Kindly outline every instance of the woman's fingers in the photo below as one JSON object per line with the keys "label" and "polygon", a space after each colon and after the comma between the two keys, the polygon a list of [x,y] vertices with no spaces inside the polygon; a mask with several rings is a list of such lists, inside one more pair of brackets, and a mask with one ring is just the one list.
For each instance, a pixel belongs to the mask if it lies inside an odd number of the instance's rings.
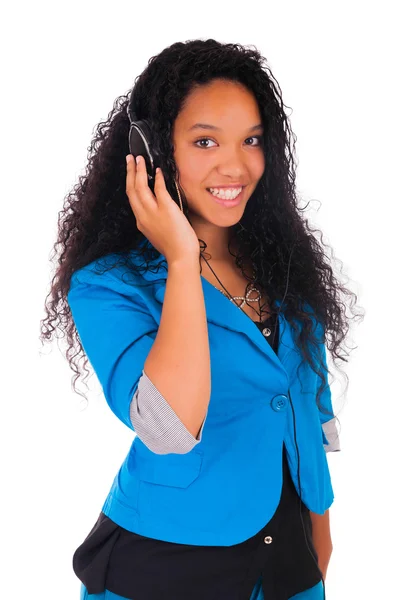
{"label": "woman's fingers", "polygon": [[198,258],[199,253],[199,245],[197,236],[186,217],[181,211],[174,200],[167,191],[164,177],[161,171],[156,172],[155,177],[154,194],[148,186],[146,164],[143,155],[136,167],[128,154],[127,167],[127,193],[131,207],[135,217],[137,227],[157,250],[170,262],[187,256],[190,251]]}
{"label": "woman's fingers", "polygon": [[133,209],[132,202],[135,192],[135,184],[136,174],[135,161],[133,156],[130,154],[126,156],[127,169],[126,182],[126,193]]}
{"label": "woman's fingers", "polygon": [[153,195],[148,185],[148,178],[146,166],[144,158],[141,156],[136,156],[136,173],[135,188],[139,194],[141,199],[144,198],[149,198]]}
{"label": "woman's fingers", "polygon": [[166,199],[165,192],[167,192],[168,193],[166,189],[165,182],[161,168],[158,168],[155,175],[154,190],[155,195],[158,202],[162,202]]}

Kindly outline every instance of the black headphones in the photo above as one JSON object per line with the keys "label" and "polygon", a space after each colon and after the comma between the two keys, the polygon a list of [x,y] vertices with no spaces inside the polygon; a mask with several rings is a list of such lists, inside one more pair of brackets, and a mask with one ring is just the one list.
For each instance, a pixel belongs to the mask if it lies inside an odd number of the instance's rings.
{"label": "black headphones", "polygon": [[[130,106],[132,102],[133,94],[132,94],[127,106],[127,112],[130,123],[130,128],[128,140],[130,153],[135,157],[139,155],[144,157],[148,178],[148,185],[154,194],[155,169],[160,165],[159,157],[155,149],[155,145],[152,138],[151,126],[148,120],[138,120],[136,114]],[[324,595],[322,600],[326,600],[325,585],[322,573],[308,543],[302,512],[302,504],[300,474],[300,458],[296,433],[296,422],[294,410],[289,388],[288,394],[293,415],[294,425],[294,436],[298,461],[298,469],[297,474],[299,490],[299,512],[307,548],[316,565],[322,581]],[[288,267],[287,283],[285,293],[279,308],[277,319],[288,289],[290,265],[292,255],[295,243],[291,250]]]}
{"label": "black headphones", "polygon": [[155,172],[160,163],[159,157],[155,150],[150,126],[148,120],[138,120],[135,113],[131,107],[132,96],[127,107],[127,112],[130,123],[130,129],[128,139],[130,153],[135,157],[139,155],[144,157],[145,161],[148,178],[148,185],[154,194],[154,190]]}

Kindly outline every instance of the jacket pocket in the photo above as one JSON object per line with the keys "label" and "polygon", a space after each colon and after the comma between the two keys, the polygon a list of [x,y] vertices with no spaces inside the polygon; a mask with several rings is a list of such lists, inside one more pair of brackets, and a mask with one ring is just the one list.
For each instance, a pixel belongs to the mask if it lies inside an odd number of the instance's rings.
{"label": "jacket pocket", "polygon": [[137,471],[140,481],[168,487],[186,488],[200,475],[203,456],[200,452],[192,452],[180,455],[181,454],[155,455],[150,456],[142,455],[137,457]]}

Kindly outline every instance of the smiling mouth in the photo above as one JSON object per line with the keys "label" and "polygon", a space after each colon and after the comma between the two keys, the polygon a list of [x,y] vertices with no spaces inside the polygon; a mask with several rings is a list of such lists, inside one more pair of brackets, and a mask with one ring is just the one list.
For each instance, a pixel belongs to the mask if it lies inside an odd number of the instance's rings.
{"label": "smiling mouth", "polygon": [[232,207],[239,205],[242,201],[243,200],[244,192],[245,187],[242,187],[242,189],[240,193],[235,198],[231,199],[224,198],[217,196],[213,195],[207,187],[208,192],[215,202],[227,208]]}
{"label": "smiling mouth", "polygon": [[216,198],[224,200],[234,200],[242,193],[245,186],[236,185],[238,186],[216,187],[210,187],[206,188],[208,192]]}

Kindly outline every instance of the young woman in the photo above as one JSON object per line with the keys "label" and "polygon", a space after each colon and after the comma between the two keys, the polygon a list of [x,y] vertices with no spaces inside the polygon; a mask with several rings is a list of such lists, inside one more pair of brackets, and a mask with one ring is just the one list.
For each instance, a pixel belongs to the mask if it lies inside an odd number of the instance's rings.
{"label": "young woman", "polygon": [[[151,59],[130,93],[118,99],[106,123],[100,124],[91,148],[87,174],[67,197],[57,242],[61,252],[41,337],[50,340],[56,319],[68,335],[70,365],[79,376],[78,359],[91,362],[110,408],[136,435],[93,527],[73,556],[74,571],[82,582],[81,599],[288,600],[318,600],[325,597],[324,582],[332,550],[328,513],[334,496],[325,452],[340,450],[327,373],[326,347],[336,359],[348,326],[339,293],[352,294],[337,282],[322,247],[313,235],[297,204],[291,131],[278,86],[258,51],[235,44],[223,44],[211,39],[173,44]],[[160,168],[151,184],[144,157],[132,157],[128,141],[132,118],[146,121]]]}

